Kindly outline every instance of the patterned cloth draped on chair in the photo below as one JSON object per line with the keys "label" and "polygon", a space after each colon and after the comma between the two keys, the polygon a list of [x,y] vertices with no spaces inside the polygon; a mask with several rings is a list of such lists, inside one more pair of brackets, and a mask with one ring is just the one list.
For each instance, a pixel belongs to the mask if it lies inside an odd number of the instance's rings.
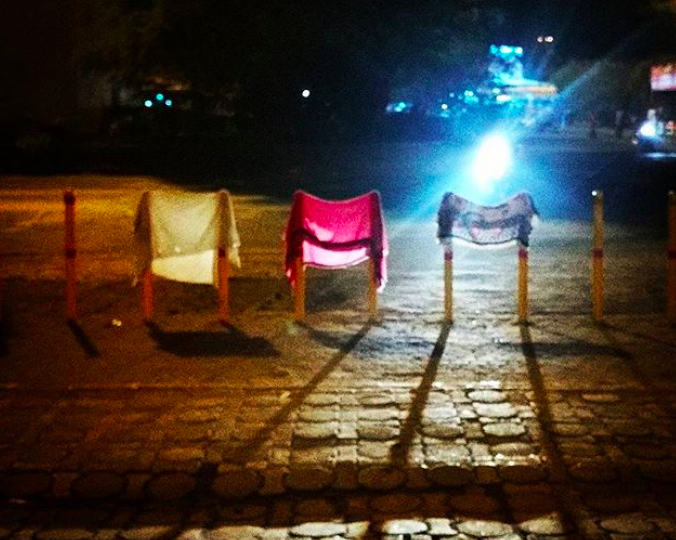
{"label": "patterned cloth draped on chair", "polygon": [[497,206],[481,206],[449,192],[445,194],[438,212],[438,241],[443,244],[450,244],[454,238],[476,246],[506,246],[518,242],[524,247],[528,247],[529,237],[538,214],[531,196],[524,192],[520,193]]}
{"label": "patterned cloth draped on chair", "polygon": [[344,268],[358,264],[369,259],[373,260],[378,288],[382,290],[386,281],[386,260],[388,249],[379,194],[374,191],[352,199],[340,201],[330,201],[321,199],[302,191],[296,191],[284,237],[286,246],[285,265],[286,274],[293,287],[296,281],[295,259],[301,257],[302,263],[317,267],[330,268]]}

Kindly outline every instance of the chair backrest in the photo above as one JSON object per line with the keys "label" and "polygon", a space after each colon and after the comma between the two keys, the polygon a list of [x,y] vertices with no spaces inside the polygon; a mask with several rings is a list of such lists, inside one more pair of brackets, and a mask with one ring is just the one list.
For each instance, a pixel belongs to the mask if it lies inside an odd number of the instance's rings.
{"label": "chair backrest", "polygon": [[529,238],[535,220],[538,214],[531,196],[524,192],[518,194],[497,206],[481,206],[450,192],[444,195],[438,213],[438,228],[437,237],[440,243],[448,245],[455,239],[476,246],[488,246],[511,245],[516,242],[525,247],[529,245]]}
{"label": "chair backrest", "polygon": [[388,248],[379,194],[375,191],[348,200],[334,201],[325,200],[298,190],[294,197],[285,233],[286,252],[285,257],[286,274],[293,286],[296,280],[296,259],[301,258],[303,264],[326,268],[342,268],[358,264],[371,258],[375,262],[376,277],[379,287],[384,286],[386,279],[386,260]]}

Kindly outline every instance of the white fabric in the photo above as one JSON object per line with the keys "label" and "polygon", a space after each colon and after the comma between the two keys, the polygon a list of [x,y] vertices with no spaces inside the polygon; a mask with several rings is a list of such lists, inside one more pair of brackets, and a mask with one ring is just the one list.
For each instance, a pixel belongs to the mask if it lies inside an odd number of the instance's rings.
{"label": "white fabric", "polygon": [[181,282],[218,285],[218,249],[224,247],[232,264],[239,267],[239,240],[231,198],[226,190],[215,193],[194,193],[163,191],[144,192],[138,207],[135,224],[136,260],[137,279],[147,267],[151,269],[154,275]]}

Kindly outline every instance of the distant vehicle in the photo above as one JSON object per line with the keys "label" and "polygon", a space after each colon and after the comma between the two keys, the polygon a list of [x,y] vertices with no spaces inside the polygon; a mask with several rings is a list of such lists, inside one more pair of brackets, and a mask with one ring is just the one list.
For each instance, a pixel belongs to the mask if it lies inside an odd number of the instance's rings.
{"label": "distant vehicle", "polygon": [[655,153],[671,153],[676,154],[676,62],[651,66],[651,99],[652,107],[648,110],[645,120],[639,127],[634,136],[633,141],[640,154]]}
{"label": "distant vehicle", "polygon": [[668,120],[653,118],[649,116],[645,121],[638,129],[634,137],[634,143],[640,153],[672,153],[676,154],[676,120]]}

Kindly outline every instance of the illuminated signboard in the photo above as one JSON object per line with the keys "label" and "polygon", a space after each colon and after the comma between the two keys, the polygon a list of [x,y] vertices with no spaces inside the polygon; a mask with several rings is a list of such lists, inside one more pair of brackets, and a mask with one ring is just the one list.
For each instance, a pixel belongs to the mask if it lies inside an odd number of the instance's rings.
{"label": "illuminated signboard", "polygon": [[655,65],[651,67],[651,89],[654,91],[676,91],[676,63],[671,63],[669,64]]}

